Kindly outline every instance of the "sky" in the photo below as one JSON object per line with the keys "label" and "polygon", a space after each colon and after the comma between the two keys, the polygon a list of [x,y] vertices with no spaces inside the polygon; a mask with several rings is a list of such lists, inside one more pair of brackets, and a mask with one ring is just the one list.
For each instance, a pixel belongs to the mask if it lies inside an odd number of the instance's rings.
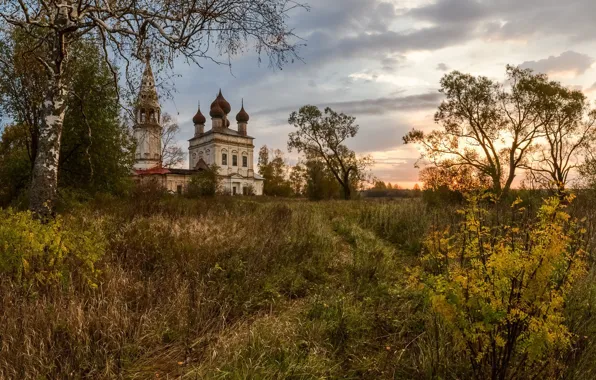
{"label": "sky", "polygon": [[[291,13],[289,24],[305,42],[299,53],[302,59],[277,70],[270,68],[265,57],[259,65],[257,54],[249,53],[232,58],[232,68],[205,62],[202,68],[178,61],[174,67],[174,92],[172,98],[162,101],[164,110],[176,118],[181,128],[178,143],[186,150],[194,129],[191,120],[200,101],[205,116],[220,87],[232,107],[233,120],[243,100],[250,119],[247,132],[255,138],[255,150],[264,145],[287,152],[287,136],[295,128],[287,123],[289,114],[307,104],[330,108],[355,116],[360,129],[358,135],[346,144],[359,154],[371,154],[375,160],[373,174],[381,180],[411,188],[418,180],[418,170],[415,165],[420,155],[415,146],[403,144],[402,138],[412,127],[428,131],[439,127],[432,118],[442,98],[438,91],[440,78],[451,69],[504,81],[506,64],[518,65],[542,72],[570,87],[581,89],[593,100],[596,95],[596,0],[309,0],[310,11],[298,10]],[[297,154],[285,154],[290,164],[296,163]]]}

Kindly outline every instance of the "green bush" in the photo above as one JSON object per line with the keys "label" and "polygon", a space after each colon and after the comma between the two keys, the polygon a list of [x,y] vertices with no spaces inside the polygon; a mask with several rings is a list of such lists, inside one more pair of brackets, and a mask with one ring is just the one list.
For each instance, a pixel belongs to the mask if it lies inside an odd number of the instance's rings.
{"label": "green bush", "polygon": [[191,198],[203,196],[213,196],[221,192],[222,188],[218,174],[219,170],[218,166],[214,164],[207,170],[201,170],[198,174],[191,176],[186,193]]}
{"label": "green bush", "polygon": [[103,254],[104,248],[97,233],[77,229],[66,225],[61,217],[50,221],[45,224],[34,218],[30,212],[17,212],[10,209],[0,211],[0,272],[10,277],[14,282],[24,285],[42,286],[64,282],[74,279],[82,280],[88,284],[94,286],[96,271],[94,264]]}

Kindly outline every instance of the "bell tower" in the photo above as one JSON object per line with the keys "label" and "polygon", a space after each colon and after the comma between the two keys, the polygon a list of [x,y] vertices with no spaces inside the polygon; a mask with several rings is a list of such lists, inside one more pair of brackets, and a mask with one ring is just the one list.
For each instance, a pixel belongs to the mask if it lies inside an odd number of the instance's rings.
{"label": "bell tower", "polygon": [[146,66],[142,76],[141,85],[135,109],[135,114],[134,137],[136,141],[135,163],[133,168],[143,170],[161,166],[161,136],[162,128],[160,123],[161,110],[155,85],[155,81],[150,64],[150,56],[146,55]]}

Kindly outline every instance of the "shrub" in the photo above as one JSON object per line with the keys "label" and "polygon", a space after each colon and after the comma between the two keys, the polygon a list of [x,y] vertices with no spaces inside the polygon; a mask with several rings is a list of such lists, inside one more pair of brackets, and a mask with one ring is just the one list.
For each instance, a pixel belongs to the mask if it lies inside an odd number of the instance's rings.
{"label": "shrub", "polygon": [[212,196],[222,192],[220,180],[218,175],[219,169],[217,165],[213,165],[207,170],[200,171],[198,174],[192,176],[188,185],[187,194],[189,197]]}
{"label": "shrub", "polygon": [[34,218],[30,212],[15,212],[10,209],[0,211],[0,272],[4,275],[8,276],[15,282],[26,286],[30,285],[37,286],[50,285],[77,278],[90,285],[94,285],[96,270],[93,264],[102,256],[104,248],[98,236],[90,231],[79,230],[65,225],[63,219],[59,217],[44,224]]}
{"label": "shrub", "polygon": [[[475,376],[480,379],[533,378],[542,375],[554,377],[562,368],[561,356],[571,346],[571,334],[564,323],[565,302],[576,279],[585,274],[585,256],[580,237],[584,233],[565,211],[559,200],[554,198],[545,201],[538,213],[536,221],[527,222],[522,219],[505,224],[486,224],[488,211],[479,207],[477,199],[472,199],[469,208],[461,212],[465,218],[459,231],[453,234],[433,232],[425,243],[426,255],[424,259],[427,273],[421,278],[433,309],[451,329],[460,350],[465,352],[469,358]],[[513,205],[514,214],[523,212],[516,201]]]}

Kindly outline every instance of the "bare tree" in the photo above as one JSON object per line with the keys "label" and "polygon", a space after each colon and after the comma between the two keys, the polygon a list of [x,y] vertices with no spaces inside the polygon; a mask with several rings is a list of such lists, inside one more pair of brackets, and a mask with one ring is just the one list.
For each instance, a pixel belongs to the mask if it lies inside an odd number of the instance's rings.
{"label": "bare tree", "polygon": [[176,144],[176,136],[180,130],[178,123],[174,121],[171,115],[164,113],[162,116],[162,123],[161,138],[162,150],[161,154],[162,160],[162,166],[165,168],[171,168],[178,165],[184,161],[185,155],[181,147]]}
{"label": "bare tree", "polygon": [[568,89],[557,82],[550,82],[547,86],[543,86],[539,89],[544,105],[541,109],[540,116],[543,121],[543,135],[530,162],[525,167],[529,172],[532,181],[546,188],[554,188],[560,196],[564,195],[569,179],[569,175],[574,171],[579,171],[583,158],[588,151],[596,136],[596,110],[591,110],[587,98],[581,91]]}
{"label": "bare tree", "polygon": [[[296,57],[296,45],[293,32],[287,27],[288,12],[301,5],[292,0],[191,0],[185,1],[153,0],[16,0],[0,2],[1,38],[7,36],[16,29],[29,35],[32,40],[31,51],[44,68],[48,79],[48,89],[43,104],[38,150],[33,170],[30,199],[30,209],[44,219],[51,215],[56,192],[61,133],[66,107],[65,97],[69,89],[65,74],[73,43],[83,39],[95,41],[102,46],[105,61],[112,63],[113,57],[120,57],[125,63],[127,73],[131,57],[141,58],[149,47],[152,52],[152,59],[171,64],[176,56],[183,56],[188,61],[200,65],[201,58],[217,61],[216,57],[231,57],[243,51],[249,46],[254,46],[259,55],[265,54],[269,57],[271,65],[279,67]],[[217,50],[217,54],[210,53],[212,46]],[[111,68],[116,81],[116,70]]]}

